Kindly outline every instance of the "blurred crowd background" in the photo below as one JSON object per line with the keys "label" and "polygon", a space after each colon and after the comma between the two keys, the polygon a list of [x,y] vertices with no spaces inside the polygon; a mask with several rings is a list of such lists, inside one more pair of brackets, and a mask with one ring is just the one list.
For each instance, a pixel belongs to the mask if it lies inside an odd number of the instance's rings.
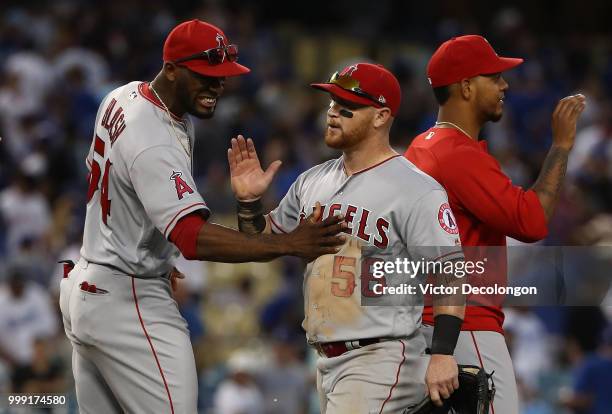
{"label": "blurred crowd background", "polygon": [[[239,132],[254,139],[264,164],[280,158],[284,163],[265,201],[268,208],[273,208],[300,172],[336,154],[325,147],[322,138],[327,97],[310,89],[307,83],[324,80],[350,62],[370,60],[385,64],[397,75],[403,88],[403,103],[391,133],[393,146],[402,153],[414,136],[432,126],[437,108],[424,73],[427,61],[439,43],[457,34],[483,33],[501,55],[526,58],[526,63],[504,75],[510,85],[502,121],[487,126],[483,134],[502,167],[515,183],[529,188],[534,182],[551,141],[550,117],[558,99],[580,91],[589,102],[580,122],[564,189],[544,245],[608,246],[612,244],[612,41],[609,24],[612,8],[607,1],[521,1],[512,7],[489,1],[450,0],[426,2],[392,1],[358,1],[271,3],[252,1],[197,1],[127,0],[99,2],[82,0],[30,1],[1,1],[0,6],[0,273],[0,395],[10,392],[54,392],[69,395],[70,405],[54,412],[76,412],[70,361],[71,348],[64,335],[57,302],[62,269],[57,260],[78,258],[85,210],[86,174],[85,158],[91,139],[98,103],[111,89],[133,80],[151,81],[161,68],[162,43],[170,29],[179,22],[196,17],[220,26],[240,49],[240,62],[252,68],[251,75],[228,80],[213,120],[196,121],[195,175],[198,187],[213,212],[212,220],[235,227],[235,202],[231,192],[225,154],[230,138]],[[227,414],[275,413],[302,414],[319,412],[314,387],[314,352],[306,346],[300,324],[302,317],[302,263],[289,257],[267,264],[228,265],[181,261],[178,267],[187,275],[175,297],[189,325],[199,374],[200,412]],[[509,308],[505,326],[520,388],[522,414],[572,413],[573,395],[594,395],[603,406],[579,413],[612,413],[612,332],[603,333],[612,319],[612,308],[603,306]],[[604,296],[610,280],[609,266],[601,277]]]}

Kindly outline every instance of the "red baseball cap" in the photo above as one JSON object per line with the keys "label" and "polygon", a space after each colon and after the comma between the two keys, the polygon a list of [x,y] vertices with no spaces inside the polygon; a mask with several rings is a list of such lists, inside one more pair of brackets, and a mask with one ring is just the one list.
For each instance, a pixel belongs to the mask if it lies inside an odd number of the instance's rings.
{"label": "red baseball cap", "polygon": [[427,67],[427,76],[432,87],[446,86],[458,82],[463,79],[481,75],[499,73],[517,66],[523,62],[523,58],[515,58],[499,57],[487,40],[483,37],[478,35],[466,35],[452,38],[441,45],[432,56]]}
{"label": "red baseball cap", "polygon": [[[193,57],[187,60],[179,62],[178,64],[202,75],[214,77],[225,77],[241,75],[250,72],[250,69],[237,63],[237,47],[229,42],[222,30],[214,25],[195,19],[177,25],[169,34],[165,41],[163,51],[163,62],[174,62],[181,59]],[[212,64],[205,54],[195,56],[211,49],[217,49],[219,62]],[[234,53],[230,56],[230,50]]]}
{"label": "red baseball cap", "polygon": [[396,77],[389,71],[381,65],[368,63],[358,63],[345,67],[342,71],[334,73],[328,82],[324,83],[314,83],[309,86],[326,91],[344,100],[358,104],[370,106],[385,107],[390,108],[392,115],[395,116],[399,109],[401,101],[401,90],[400,85]]}

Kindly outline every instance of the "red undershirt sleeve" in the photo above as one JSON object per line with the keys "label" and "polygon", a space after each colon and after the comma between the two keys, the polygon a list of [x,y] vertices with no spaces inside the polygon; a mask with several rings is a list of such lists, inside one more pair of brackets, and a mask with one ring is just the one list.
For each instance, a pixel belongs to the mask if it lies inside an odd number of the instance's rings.
{"label": "red undershirt sleeve", "polygon": [[206,222],[202,215],[196,212],[194,212],[182,217],[175,226],[169,237],[170,241],[175,244],[185,258],[189,260],[193,260],[197,259],[197,237],[201,228]]}

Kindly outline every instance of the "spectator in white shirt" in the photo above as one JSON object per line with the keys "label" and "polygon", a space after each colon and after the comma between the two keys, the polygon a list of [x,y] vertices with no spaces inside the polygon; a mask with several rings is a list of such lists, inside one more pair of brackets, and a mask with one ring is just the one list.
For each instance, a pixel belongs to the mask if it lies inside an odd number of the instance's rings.
{"label": "spectator in white shirt", "polygon": [[53,336],[58,332],[58,322],[55,310],[46,291],[34,283],[27,280],[27,274],[20,266],[12,265],[7,270],[7,281],[0,285],[0,357],[10,364],[29,364],[32,359],[35,338]]}

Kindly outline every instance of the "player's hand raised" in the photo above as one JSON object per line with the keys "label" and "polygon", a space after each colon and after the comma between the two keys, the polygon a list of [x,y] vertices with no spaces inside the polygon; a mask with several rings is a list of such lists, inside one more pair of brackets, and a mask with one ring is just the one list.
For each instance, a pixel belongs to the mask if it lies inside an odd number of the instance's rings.
{"label": "player's hand raised", "polygon": [[453,392],[459,387],[458,372],[458,367],[454,357],[451,355],[433,354],[431,358],[426,374],[425,380],[429,395],[432,401],[437,407],[443,404],[442,399],[448,399]]}
{"label": "player's hand raised", "polygon": [[576,133],[576,126],[578,118],[585,108],[586,102],[585,96],[581,94],[577,94],[566,97],[560,100],[552,115],[552,122],[553,144],[563,148],[569,150],[573,147]]}
{"label": "player's hand raised", "polygon": [[321,220],[322,214],[321,204],[317,202],[315,209],[311,215],[301,222],[299,226],[292,232],[287,235],[288,241],[291,245],[291,250],[294,255],[302,257],[309,261],[311,261],[322,255],[329,254],[335,254],[340,250],[340,246],[344,244],[347,237],[340,234],[349,227],[345,221],[343,216],[331,216],[324,220]]}
{"label": "player's hand raised", "polygon": [[254,200],[260,198],[269,186],[274,176],[282,164],[279,160],[273,161],[266,171],[262,169],[254,144],[251,138],[245,139],[241,134],[236,137],[231,139],[231,148],[228,149],[228,160],[230,169],[231,181],[231,187],[237,199],[241,201],[245,201]]}

